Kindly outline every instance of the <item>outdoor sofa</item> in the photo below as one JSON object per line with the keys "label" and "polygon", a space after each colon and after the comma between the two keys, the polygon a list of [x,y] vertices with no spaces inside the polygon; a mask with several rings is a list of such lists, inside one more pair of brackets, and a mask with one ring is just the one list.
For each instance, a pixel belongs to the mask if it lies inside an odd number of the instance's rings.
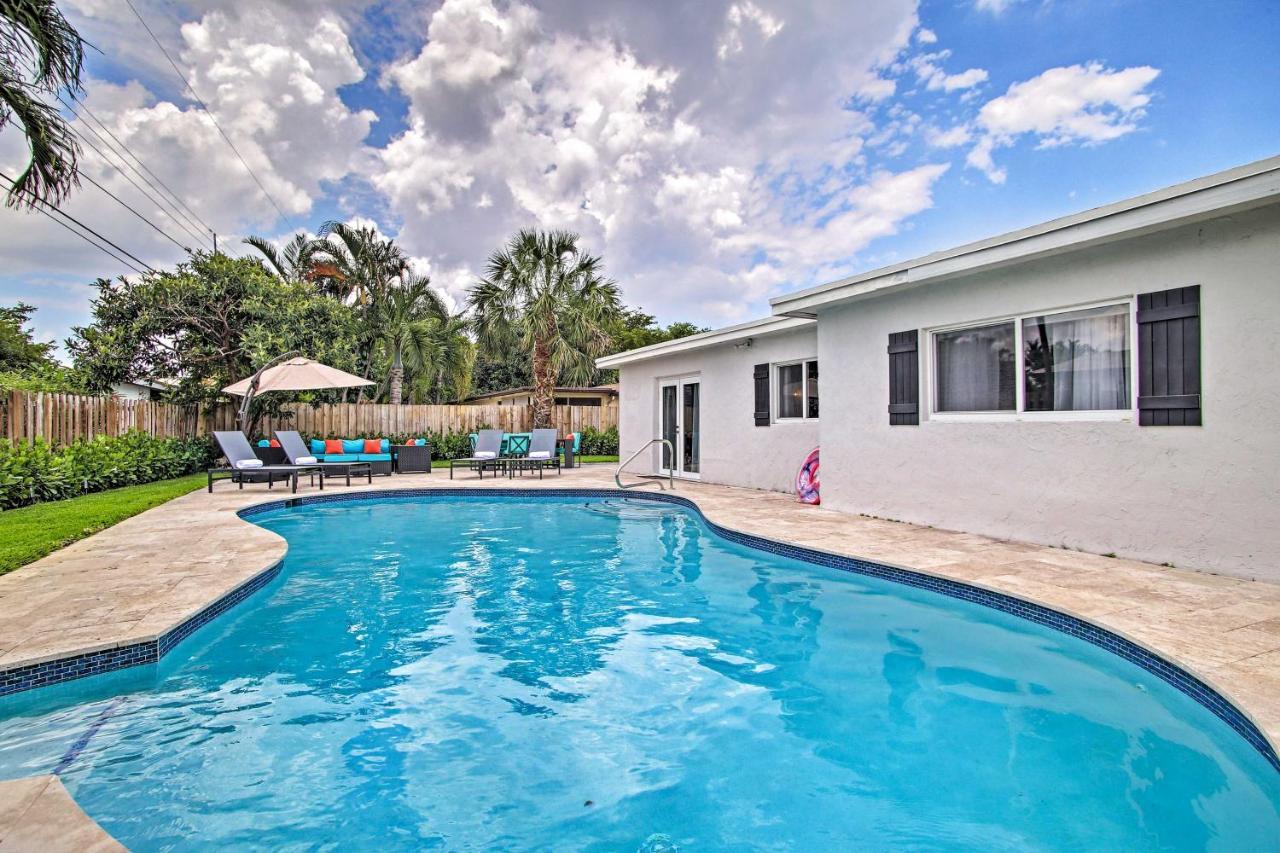
{"label": "outdoor sofa", "polygon": [[290,483],[292,491],[296,493],[299,474],[309,474],[314,485],[314,474],[321,473],[320,486],[323,490],[323,473],[318,465],[268,465],[258,458],[245,435],[238,431],[216,431],[212,433],[228,465],[208,469],[208,491],[212,492],[215,479],[229,479],[243,489],[244,483],[266,482],[271,489],[277,480]]}
{"label": "outdoor sofa", "polygon": [[326,440],[312,439],[309,444],[310,455],[314,456],[318,462],[370,462],[372,474],[390,475],[392,471],[392,457],[389,439],[357,439],[332,439]]}
{"label": "outdoor sofa", "polygon": [[352,473],[366,475],[368,482],[372,482],[374,460],[335,458],[335,455],[319,456],[311,454],[298,431],[276,431],[276,441],[291,463],[296,465],[300,464],[317,465],[320,469],[322,486],[324,477],[345,476],[346,484],[350,485]]}

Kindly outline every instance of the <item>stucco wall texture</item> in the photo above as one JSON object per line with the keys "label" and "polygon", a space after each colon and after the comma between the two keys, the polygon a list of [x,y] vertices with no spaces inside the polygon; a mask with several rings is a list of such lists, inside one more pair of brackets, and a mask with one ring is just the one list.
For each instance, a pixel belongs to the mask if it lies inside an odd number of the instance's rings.
{"label": "stucco wall texture", "polygon": [[[818,445],[818,421],[776,423],[768,427],[754,427],[753,365],[813,358],[817,353],[816,331],[811,327],[753,339],[750,348],[726,344],[624,366],[620,371],[620,444],[623,459],[659,433],[659,379],[696,375],[700,377],[702,435],[701,440],[702,479],[708,482],[779,491],[793,490],[797,472],[808,453]],[[656,452],[648,459],[637,459],[629,470],[645,472],[658,470],[659,458]],[[776,393],[776,382],[770,389]]]}
{"label": "stucco wall texture", "polygon": [[[1280,582],[1280,232],[1280,206],[928,286],[819,313],[818,324],[822,404],[822,504],[839,510]],[[1005,420],[948,421],[928,416],[932,392],[926,367],[929,327],[1067,307],[1195,284],[1201,285],[1202,427],[1138,427],[1135,421]],[[888,398],[887,335],[912,328],[921,329],[921,425],[890,427],[886,410]]]}
{"label": "stucco wall texture", "polygon": [[[1280,583],[1280,205],[865,300],[819,312],[817,327],[758,338],[748,350],[728,344],[624,366],[621,371],[621,425],[623,449],[632,450],[657,433],[657,378],[701,374],[704,481],[789,492],[804,454],[821,443],[822,505],[833,509]],[[1201,286],[1202,427],[1139,427],[1130,412],[1118,420],[1073,420],[1063,416],[940,418],[930,415],[929,329],[1127,299],[1141,293],[1197,284]],[[821,421],[753,427],[752,365],[807,357],[817,353],[820,365]],[[908,329],[921,330],[921,424],[889,426],[887,336]]]}

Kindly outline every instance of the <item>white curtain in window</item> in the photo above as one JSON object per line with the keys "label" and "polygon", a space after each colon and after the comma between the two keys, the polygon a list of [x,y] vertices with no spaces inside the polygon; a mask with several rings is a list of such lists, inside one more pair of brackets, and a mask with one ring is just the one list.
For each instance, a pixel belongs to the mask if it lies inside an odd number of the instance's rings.
{"label": "white curtain in window", "polygon": [[1007,323],[992,326],[935,333],[935,354],[937,381],[937,410],[944,412],[1013,410],[1015,406],[1014,381],[1014,324]]}
{"label": "white curtain in window", "polygon": [[1026,406],[1028,410],[1076,411],[1126,409],[1130,407],[1129,364],[1129,319],[1126,305],[1024,319],[1024,359],[1027,367]]}

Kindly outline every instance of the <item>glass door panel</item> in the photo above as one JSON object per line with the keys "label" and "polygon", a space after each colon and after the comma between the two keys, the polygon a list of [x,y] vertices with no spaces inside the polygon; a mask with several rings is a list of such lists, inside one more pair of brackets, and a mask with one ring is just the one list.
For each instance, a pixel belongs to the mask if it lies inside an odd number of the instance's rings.
{"label": "glass door panel", "polygon": [[700,408],[699,404],[700,386],[698,382],[689,382],[682,385],[682,395],[683,403],[681,417],[682,448],[681,457],[681,472],[689,474],[699,474],[700,452]]}
{"label": "glass door panel", "polygon": [[[677,397],[678,387],[675,383],[661,386],[660,399],[661,437],[672,443],[670,447],[679,447],[678,427],[679,409],[677,405]],[[671,469],[673,462],[668,445],[661,445],[661,470],[665,473]]]}

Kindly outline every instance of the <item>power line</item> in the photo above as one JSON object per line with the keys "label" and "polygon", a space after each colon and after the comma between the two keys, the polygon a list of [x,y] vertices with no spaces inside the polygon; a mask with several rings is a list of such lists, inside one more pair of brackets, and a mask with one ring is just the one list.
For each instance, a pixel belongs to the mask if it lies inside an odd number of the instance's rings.
{"label": "power line", "polygon": [[148,225],[163,237],[188,253],[192,251],[190,247],[184,246],[146,217],[88,175],[79,175],[87,180],[130,212]]}
{"label": "power line", "polygon": [[129,154],[132,159],[158,183],[162,186],[173,199],[201,226],[207,231],[211,233],[215,230],[189,206],[157,175],[139,158],[97,117],[83,100],[77,99],[79,105],[107,135]]}
{"label": "power line", "polygon": [[[27,194],[38,204],[55,212],[60,216],[69,221],[144,267],[147,272],[157,272],[145,262],[119,245],[79,220],[52,204],[29,193]],[[10,184],[10,189],[16,188],[16,181],[3,172],[0,172],[0,179],[4,180]],[[144,272],[126,261],[122,261],[139,273]],[[43,213],[47,213],[43,208],[37,208]]]}
{"label": "power line", "polygon": [[118,262],[142,275],[143,271],[119,256],[105,246],[73,228],[61,220],[56,218],[42,207],[37,206],[33,209],[68,231],[111,257]]}
{"label": "power line", "polygon": [[[198,232],[197,236],[202,236],[206,232],[212,233],[214,229],[197,214],[123,142],[101,121],[83,101],[77,101],[79,108],[92,119],[99,129],[114,141],[114,146],[109,142],[91,125],[80,114],[74,106],[59,96],[64,105],[103,145],[109,149],[132,171],[159,195],[161,201],[180,216]],[[137,163],[148,175],[144,175],[129,160]]]}
{"label": "power line", "polygon": [[177,75],[182,81],[193,98],[209,117],[217,130],[248,172],[264,195],[287,225],[291,221],[246,161],[205,103],[199,96],[158,38],[134,6],[131,0],[124,0],[130,9],[167,60]]}
{"label": "power line", "polygon": [[[158,199],[145,189],[122,168],[108,156],[106,152],[82,133],[76,132],[78,139],[98,155],[106,165],[116,170],[136,189],[151,202],[157,205],[157,209],[197,241],[209,239],[200,232],[199,225],[193,228],[174,216],[167,210],[163,197]],[[86,123],[82,123],[83,129],[87,130],[126,166],[130,166],[103,138],[94,128]],[[178,210],[170,203],[168,207]],[[145,176],[138,175],[146,182]]]}

